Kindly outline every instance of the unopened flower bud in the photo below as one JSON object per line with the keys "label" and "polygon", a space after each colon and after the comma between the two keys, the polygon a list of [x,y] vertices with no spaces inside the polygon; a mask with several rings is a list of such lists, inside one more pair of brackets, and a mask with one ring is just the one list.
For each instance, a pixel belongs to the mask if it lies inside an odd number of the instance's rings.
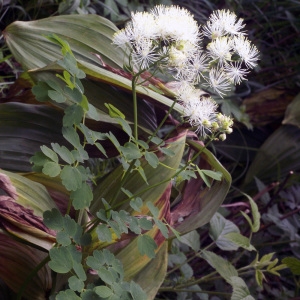
{"label": "unopened flower bud", "polygon": [[209,128],[211,127],[211,122],[208,120],[203,120],[202,124],[204,124],[202,125],[206,127]]}
{"label": "unopened flower bud", "polygon": [[216,122],[212,122],[211,127],[213,131],[215,131],[219,128],[219,124]]}
{"label": "unopened flower bud", "polygon": [[230,127],[229,127],[224,131],[228,134],[229,134],[233,132],[233,129]]}
{"label": "unopened flower bud", "polygon": [[226,135],[227,134],[223,133],[219,135],[219,139],[222,141],[226,140]]}

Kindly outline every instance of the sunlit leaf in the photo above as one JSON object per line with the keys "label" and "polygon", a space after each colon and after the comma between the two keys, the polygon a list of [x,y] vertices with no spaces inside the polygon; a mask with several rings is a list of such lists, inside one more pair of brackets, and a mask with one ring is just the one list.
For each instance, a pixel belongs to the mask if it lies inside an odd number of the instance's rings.
{"label": "sunlit leaf", "polygon": [[115,25],[106,19],[96,15],[91,14],[87,15],[65,15],[47,18],[36,21],[26,22],[15,22],[9,25],[5,30],[5,40],[16,59],[22,64],[25,69],[31,69],[43,67],[52,61],[61,57],[61,47],[45,38],[45,36],[54,33],[63,40],[67,37],[71,48],[77,59],[83,60],[96,64],[100,64],[99,60],[94,54],[100,55],[103,60],[110,65],[122,67],[124,55],[121,49],[112,45],[112,36],[117,29]]}

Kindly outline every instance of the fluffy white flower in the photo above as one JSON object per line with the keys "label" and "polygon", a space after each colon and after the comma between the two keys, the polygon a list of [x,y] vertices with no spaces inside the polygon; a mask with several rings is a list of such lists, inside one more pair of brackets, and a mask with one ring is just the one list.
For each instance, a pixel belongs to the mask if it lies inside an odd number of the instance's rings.
{"label": "fluffy white flower", "polygon": [[246,70],[241,68],[241,62],[234,62],[236,63],[231,63],[227,64],[224,68],[225,73],[226,73],[229,80],[230,81],[235,84],[240,84],[242,80],[246,80],[247,79],[243,76],[250,72]]}
{"label": "fluffy white flower", "polygon": [[194,55],[184,67],[184,68],[177,73],[176,78],[179,80],[185,80],[190,82],[196,84],[200,82],[201,76],[203,79],[203,72],[207,71],[208,65],[208,59],[207,55],[203,52],[199,51],[194,54]]}
{"label": "fluffy white flower", "polygon": [[200,90],[197,89],[187,81],[179,81],[178,84],[176,91],[178,101],[179,101],[186,104],[189,103],[194,102],[198,102],[200,99],[201,95]]}
{"label": "fluffy white flower", "polygon": [[130,40],[125,30],[126,29],[124,29],[117,31],[113,36],[113,43],[119,47],[130,46]]}
{"label": "fluffy white flower", "polygon": [[208,44],[207,48],[209,52],[209,56],[214,60],[218,61],[218,64],[221,65],[225,64],[226,62],[231,60],[231,52],[233,44],[232,39],[229,38],[224,36],[225,37],[221,37],[217,38],[210,43]]}
{"label": "fluffy white flower", "polygon": [[177,6],[168,6],[159,5],[153,8],[151,12],[155,15],[158,31],[160,35],[163,40],[169,40],[180,41],[182,40],[187,41],[195,45],[199,42],[199,28],[197,23],[194,18],[188,10],[181,8]]}
{"label": "fluffy white flower", "polygon": [[154,63],[158,60],[158,55],[156,51],[156,46],[153,46],[153,44],[151,40],[147,39],[142,39],[135,45],[134,50],[132,54],[132,59],[135,65],[141,70],[145,70],[152,66],[150,65]]}
{"label": "fluffy white flower", "polygon": [[176,47],[172,46],[169,51],[169,56],[168,58],[169,62],[169,66],[179,71],[180,70],[185,67],[189,59],[189,55],[186,53],[182,51],[177,49]]}
{"label": "fluffy white flower", "polygon": [[256,66],[257,65],[258,55],[259,53],[257,49],[246,37],[242,36],[239,36],[234,38],[234,48],[237,53],[245,63],[248,68],[252,68]]}
{"label": "fluffy white flower", "polygon": [[207,132],[211,130],[211,123],[215,121],[216,121],[217,112],[216,114],[217,105],[215,101],[213,99],[209,98],[205,98],[201,99],[198,99],[198,101],[194,101],[186,103],[184,109],[184,113],[187,118],[188,116],[189,122],[193,127],[197,127],[196,132],[199,132],[202,136],[206,136]]}
{"label": "fluffy white flower", "polygon": [[209,77],[207,81],[208,81],[205,85],[210,87],[222,97],[225,93],[231,89],[230,83],[227,77],[226,73],[224,73],[221,69],[213,68],[212,68],[209,73]]}
{"label": "fluffy white flower", "polygon": [[220,26],[219,23],[214,23],[210,21],[207,21],[206,26],[205,24],[202,28],[202,33],[203,35],[208,37],[213,40],[214,39],[220,37],[224,35],[224,31],[223,27]]}
{"label": "fluffy white flower", "polygon": [[212,39],[215,39],[222,36],[227,35],[232,35],[230,36],[238,35],[242,35],[245,33],[241,31],[244,28],[245,24],[243,24],[243,19],[238,19],[237,21],[237,16],[233,13],[227,10],[219,10],[215,11],[210,15],[209,20],[203,28],[203,34],[208,37]]}
{"label": "fluffy white flower", "polygon": [[134,41],[137,41],[141,39],[156,39],[158,35],[156,22],[154,17],[152,14],[145,12],[135,12],[137,13],[132,13],[132,19],[131,23],[132,31],[131,39]]}

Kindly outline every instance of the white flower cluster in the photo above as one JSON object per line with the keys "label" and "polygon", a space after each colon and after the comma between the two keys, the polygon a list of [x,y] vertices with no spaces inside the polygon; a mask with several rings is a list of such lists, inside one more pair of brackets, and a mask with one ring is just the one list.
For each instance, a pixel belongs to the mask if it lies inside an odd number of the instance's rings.
{"label": "white flower cluster", "polygon": [[[197,84],[210,88],[222,97],[229,90],[233,84],[239,84],[245,77],[251,68],[255,67],[258,57],[258,50],[247,38],[242,30],[245,26],[242,19],[237,19],[235,14],[225,10],[215,11],[209,18],[208,22],[200,28],[195,20],[188,10],[175,6],[168,6],[158,5],[149,12],[142,12],[132,13],[132,20],[126,24],[125,28],[115,33],[113,40],[114,44],[130,51],[130,59],[131,67],[139,72],[150,69],[158,68],[167,70],[177,82],[175,91],[180,104],[184,106],[184,115],[189,118],[190,125],[197,127],[196,131],[204,136],[209,132],[218,132],[223,134],[231,132],[232,120],[225,116],[221,117],[217,112],[217,105],[213,99],[204,97],[200,89],[194,88]],[[202,42],[206,40],[205,47]]]}

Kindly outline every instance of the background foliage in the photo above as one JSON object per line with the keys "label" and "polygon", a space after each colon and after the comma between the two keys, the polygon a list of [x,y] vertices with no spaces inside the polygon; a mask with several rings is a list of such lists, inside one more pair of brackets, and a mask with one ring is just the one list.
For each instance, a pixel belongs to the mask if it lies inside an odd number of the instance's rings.
{"label": "background foliage", "polygon": [[[219,224],[225,224],[222,215],[234,223],[228,223],[228,227],[237,226],[242,234],[249,236],[250,232],[249,225],[240,213],[250,211],[249,201],[243,193],[250,195],[258,206],[261,217],[261,225],[252,238],[251,243],[259,252],[260,256],[255,268],[244,270],[243,278],[255,299],[291,299],[299,297],[299,261],[291,258],[300,259],[299,234],[300,186],[299,182],[300,154],[300,97],[300,59],[299,22],[300,6],[299,1],[130,1],[122,0],[90,1],[1,1],[1,31],[15,20],[29,21],[56,15],[89,14],[98,14],[108,18],[121,28],[130,17],[130,11],[147,9],[158,3],[169,4],[176,4],[187,7],[202,24],[210,14],[216,8],[228,8],[246,21],[249,37],[262,53],[259,66],[250,76],[248,82],[240,86],[227,99],[218,99],[223,112],[231,112],[238,121],[232,135],[223,143],[213,143],[209,148],[232,175],[233,184],[220,211],[221,215],[216,215],[209,224],[186,235],[180,242],[176,240],[172,241],[168,275],[156,298],[163,299],[226,299],[231,291],[230,286],[217,275],[206,278],[204,274],[210,274],[212,266],[199,257],[198,250],[210,246],[209,250],[227,259],[238,269],[249,265],[255,261],[255,252],[233,251],[226,238],[220,239],[226,232],[217,233],[212,230]],[[14,91],[14,83],[21,73],[21,67],[9,51],[1,34],[0,70],[1,74],[0,90],[2,98],[0,103],[8,103],[23,98],[29,92],[23,86]],[[275,253],[272,257],[265,257],[265,261],[276,260],[286,263],[290,268],[280,271],[281,277],[276,276],[270,272],[259,272],[263,268],[262,259],[266,253]],[[90,168],[97,171],[100,177],[114,166],[115,160],[103,163],[101,159],[94,159],[88,162]],[[4,117],[14,113],[16,107],[12,104],[1,111],[0,130],[3,138],[8,120]],[[24,157],[16,158],[19,164],[19,171],[28,171],[27,155],[24,151]],[[48,119],[53,131],[50,136],[55,136],[61,127],[57,120]],[[16,116],[20,121],[33,118],[31,114],[23,114]],[[37,107],[37,124],[43,122],[38,117],[43,116],[44,110]],[[9,169],[0,157],[0,168]],[[255,277],[262,282],[263,290],[255,282]],[[207,293],[196,293],[200,286]],[[218,291],[228,292],[228,295],[218,295]],[[4,286],[1,294],[10,293]],[[176,290],[172,287],[178,284],[182,286]],[[207,261],[212,253],[206,252]],[[47,136],[40,139],[46,143]],[[11,139],[9,144],[13,145],[15,140]],[[32,101],[29,96],[26,101]],[[262,281],[263,276],[267,279]]]}

